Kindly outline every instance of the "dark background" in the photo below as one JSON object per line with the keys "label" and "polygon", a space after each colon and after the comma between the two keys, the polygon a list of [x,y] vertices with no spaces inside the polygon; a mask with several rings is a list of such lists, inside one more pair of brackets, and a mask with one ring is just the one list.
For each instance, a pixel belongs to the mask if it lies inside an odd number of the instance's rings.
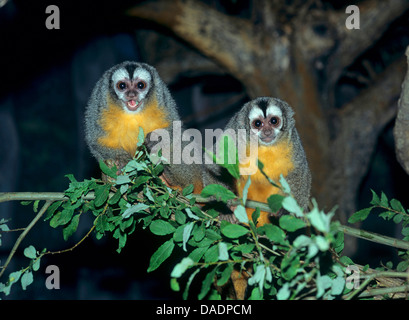
{"label": "dark background", "polygon": [[[194,50],[185,43],[173,39],[167,30],[124,16],[123,11],[136,1],[38,1],[10,1],[0,8],[0,68],[2,77],[0,89],[0,192],[23,191],[64,191],[68,186],[68,179],[63,176],[72,172],[78,180],[99,176],[99,171],[84,142],[83,124],[83,112],[92,88],[103,72],[115,64],[127,60],[151,62],[158,52],[170,44],[184,50]],[[72,252],[43,258],[40,270],[34,274],[35,282],[23,292],[19,284],[14,285],[9,299],[157,299],[179,298],[178,294],[170,291],[169,276],[175,261],[168,261],[152,274],[146,274],[150,256],[164,240],[142,229],[131,236],[121,254],[116,254],[117,242],[108,236],[98,241],[92,236]],[[188,126],[200,129],[223,127],[229,118],[248,98],[240,83],[226,73],[206,74],[186,74],[167,84],[178,104],[180,113]],[[408,207],[407,187],[408,179],[394,157],[393,123],[389,123],[381,135],[366,178],[361,186],[358,207],[367,207],[371,197],[370,188],[378,192],[383,190],[390,198],[397,197]],[[77,233],[67,243],[63,241],[61,229],[54,230],[46,223],[38,223],[21,245],[20,250],[31,244],[40,249],[58,250],[70,247],[86,233],[90,225],[83,219]],[[359,242],[359,249],[354,258],[357,262],[374,264],[396,259],[395,253],[387,248]],[[17,203],[0,204],[0,218],[13,218],[9,225],[13,228],[25,227],[34,216],[31,206],[25,207]],[[406,14],[383,41],[389,41],[388,45],[394,45],[396,54],[403,54],[405,46],[409,44],[408,29],[408,15]],[[61,290],[47,290],[45,286],[45,267],[51,264],[58,265],[61,273]],[[246,15],[246,1],[212,1],[219,9],[232,15]],[[46,15],[45,8],[52,3],[60,8],[61,30],[48,30],[45,26]],[[396,232],[394,225],[368,219],[362,228],[393,236]],[[16,234],[2,235],[3,244],[0,248],[0,261],[4,262],[16,238]],[[25,266],[28,262],[19,250],[5,274]],[[361,85],[352,79],[345,79],[343,85],[346,90],[359,90]],[[332,1],[333,7],[342,7],[348,1]],[[150,37],[156,37],[155,46],[149,41]],[[208,110],[209,106],[220,107]]]}

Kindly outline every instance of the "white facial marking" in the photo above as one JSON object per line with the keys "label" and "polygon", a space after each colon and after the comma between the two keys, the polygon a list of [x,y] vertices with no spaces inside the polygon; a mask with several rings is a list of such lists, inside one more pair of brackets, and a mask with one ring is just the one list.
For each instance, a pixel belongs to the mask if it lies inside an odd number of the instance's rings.
{"label": "white facial marking", "polygon": [[113,84],[115,88],[117,83],[117,82],[121,80],[128,79],[129,79],[129,75],[127,71],[126,70],[121,68],[122,69],[119,69],[113,73],[112,78]]}
{"label": "white facial marking", "polygon": [[250,121],[250,123],[254,120],[260,118],[260,117],[264,118],[263,112],[259,107],[255,106],[250,111],[248,117]]}
{"label": "white facial marking", "polygon": [[282,118],[282,111],[278,106],[274,105],[270,105],[267,109],[267,116],[277,116],[281,118]]}
{"label": "white facial marking", "polygon": [[144,81],[148,84],[150,83],[152,79],[150,74],[147,70],[140,68],[136,68],[133,74],[133,79],[139,79]]}

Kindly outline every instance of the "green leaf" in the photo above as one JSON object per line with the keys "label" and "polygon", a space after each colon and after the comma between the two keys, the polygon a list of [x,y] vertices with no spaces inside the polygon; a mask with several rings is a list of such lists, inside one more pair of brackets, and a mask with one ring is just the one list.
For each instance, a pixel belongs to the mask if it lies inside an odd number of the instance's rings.
{"label": "green leaf", "polygon": [[[116,173],[118,169],[117,168],[116,166],[111,167],[113,168],[108,167],[104,161],[99,161],[99,165],[102,172],[106,175],[112,178],[116,179],[117,175]],[[70,177],[69,178],[67,174],[67,176],[71,181]]]}
{"label": "green leaf", "polygon": [[176,292],[179,292],[180,290],[180,286],[176,278],[171,278],[170,285],[172,290]]}
{"label": "green leaf", "polygon": [[290,296],[291,292],[289,288],[289,283],[284,283],[284,284],[280,289],[277,294],[277,299],[280,300],[287,300]]}
{"label": "green leaf", "polygon": [[65,241],[73,234],[74,234],[78,227],[79,222],[80,214],[78,214],[74,216],[68,226],[63,229],[63,236]]}
{"label": "green leaf", "polygon": [[25,290],[26,290],[27,286],[29,286],[33,281],[33,275],[31,271],[27,271],[22,275],[21,280],[22,289]]}
{"label": "green leaf", "polygon": [[367,217],[371,211],[374,207],[371,207],[367,208],[360,210],[352,215],[348,220],[349,223],[355,223],[359,221],[364,221]]}
{"label": "green leaf", "polygon": [[342,294],[345,286],[345,279],[342,277],[336,277],[332,282],[331,290],[331,294],[335,296],[338,295]]}
{"label": "green leaf", "polygon": [[286,196],[282,202],[283,209],[284,207],[288,212],[293,213],[298,217],[303,217],[303,211],[298,204],[295,199],[291,196]]}
{"label": "green leaf", "polygon": [[175,219],[178,224],[183,225],[186,223],[186,216],[182,211],[178,210],[176,210],[175,213]]}
{"label": "green leaf", "polygon": [[258,224],[257,223],[257,221],[260,216],[260,209],[258,206],[254,212],[253,210],[252,216],[252,220],[254,225]]}
{"label": "green leaf", "polygon": [[190,208],[185,208],[185,210],[189,218],[196,220],[200,220],[200,218],[193,213]]}
{"label": "green leaf", "polygon": [[35,250],[34,246],[30,245],[30,246],[24,249],[24,256],[25,256],[30,259],[35,259],[36,257],[36,248]]}
{"label": "green leaf", "polygon": [[110,189],[111,186],[108,184],[104,185],[101,185],[96,187],[95,190],[95,197],[94,204],[96,207],[100,207],[101,206],[105,203],[108,198],[109,193]]}
{"label": "green leaf", "polygon": [[195,262],[199,262],[199,261],[207,251],[209,247],[207,246],[203,247],[200,247],[195,249],[190,253],[188,257],[192,259]]}
{"label": "green leaf", "polygon": [[122,215],[122,218],[125,219],[129,218],[132,214],[140,212],[145,210],[149,208],[149,206],[142,203],[137,203],[139,204],[134,205],[127,209],[126,209]]}
{"label": "green leaf", "polygon": [[322,211],[318,210],[314,203],[314,207],[311,212],[307,214],[307,216],[311,223],[313,227],[320,231],[324,233],[329,233],[330,231],[330,225],[332,217],[334,214],[333,212],[326,214]]}
{"label": "green leaf", "polygon": [[392,199],[390,202],[392,209],[401,213],[406,213],[406,211],[402,205],[401,202],[395,199]]}
{"label": "green leaf", "polygon": [[214,245],[208,249],[205,253],[204,256],[206,264],[207,263],[212,263],[218,261],[219,255],[219,249],[218,245]]}
{"label": "green leaf", "polygon": [[271,210],[275,213],[279,211],[282,207],[283,206],[282,203],[285,197],[279,194],[274,194],[268,197],[267,202]]}
{"label": "green leaf", "polygon": [[194,222],[191,222],[185,226],[183,230],[183,249],[186,253],[187,251],[186,245],[189,239],[194,226]]}
{"label": "green leaf", "polygon": [[246,210],[244,206],[240,205],[238,205],[234,211],[234,215],[235,215],[239,222],[243,223],[247,223],[249,222]]}
{"label": "green leaf", "polygon": [[171,233],[175,232],[176,228],[172,226],[169,222],[162,220],[154,220],[150,225],[150,230],[153,234],[158,235],[167,235]]}
{"label": "green leaf", "polygon": [[279,181],[281,185],[282,189],[284,193],[289,194],[291,193],[291,189],[288,183],[282,174],[280,174],[280,178]]}
{"label": "green leaf", "polygon": [[285,230],[292,232],[305,227],[305,222],[297,218],[290,215],[285,215],[280,218],[279,223],[280,227]]}
{"label": "green leaf", "polygon": [[181,262],[176,265],[173,269],[171,273],[171,277],[174,278],[180,278],[185,272],[185,271],[193,265],[194,265],[194,261],[191,258],[187,257],[188,258],[183,258]]}
{"label": "green leaf", "polygon": [[171,254],[173,250],[175,245],[173,239],[170,239],[160,246],[151,257],[149,266],[147,270],[147,272],[151,272],[157,269]]}
{"label": "green leaf", "polygon": [[73,215],[74,211],[74,209],[70,208],[66,208],[64,209],[53,216],[53,217],[50,221],[50,226],[54,228],[58,227],[58,226],[67,224],[71,219]]}
{"label": "green leaf", "polygon": [[245,205],[247,200],[248,190],[251,184],[251,181],[250,174],[247,179],[246,183],[243,189],[243,204]]}
{"label": "green leaf", "polygon": [[230,278],[231,274],[233,270],[233,264],[229,263],[223,271],[220,278],[217,280],[217,284],[218,286],[222,286],[225,285]]}
{"label": "green leaf", "polygon": [[116,180],[115,183],[117,185],[121,185],[130,183],[131,181],[130,177],[127,175],[119,175]]}
{"label": "green leaf", "polygon": [[138,135],[138,140],[137,145],[138,147],[142,146],[142,145],[144,142],[145,136],[143,128],[140,125]]}
{"label": "green leaf", "polygon": [[281,244],[285,242],[285,238],[286,236],[284,231],[277,226],[270,224],[266,224],[258,228],[267,236],[267,238],[272,242]]}
{"label": "green leaf", "polygon": [[228,248],[227,249],[227,244],[223,242],[219,242],[218,246],[219,252],[218,259],[221,261],[225,261],[229,259]]}
{"label": "green leaf", "polygon": [[226,188],[225,187],[218,184],[210,184],[203,189],[201,193],[201,196],[205,198],[212,197],[210,196],[215,196],[218,201],[226,202],[229,200],[235,199],[236,195],[231,191]]}
{"label": "green leaf", "polygon": [[381,200],[380,205],[384,207],[389,207],[389,202],[387,197],[385,193],[383,191],[381,194]]}
{"label": "green leaf", "polygon": [[194,185],[192,184],[190,184],[182,190],[183,197],[184,196],[186,196],[192,193],[194,189]]}
{"label": "green leaf", "polygon": [[249,231],[248,229],[240,225],[228,223],[225,224],[221,226],[221,231],[226,237],[234,239],[238,238],[248,233]]}
{"label": "green leaf", "polygon": [[379,198],[375,192],[375,191],[371,189],[372,195],[373,196],[371,201],[370,204],[376,206],[380,205],[380,201],[381,202]]}
{"label": "green leaf", "polygon": [[201,291],[199,294],[198,299],[201,300],[206,296],[210,289],[214,280],[214,278],[216,271],[216,266],[212,271],[207,274],[203,282],[202,289],[201,287]]}

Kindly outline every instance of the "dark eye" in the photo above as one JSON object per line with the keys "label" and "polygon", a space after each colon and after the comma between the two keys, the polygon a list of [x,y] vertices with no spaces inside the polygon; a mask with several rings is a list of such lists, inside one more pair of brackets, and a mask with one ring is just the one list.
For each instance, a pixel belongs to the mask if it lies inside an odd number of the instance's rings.
{"label": "dark eye", "polygon": [[146,83],[142,81],[139,81],[137,84],[137,88],[142,90],[143,89],[147,88],[146,87]]}
{"label": "dark eye", "polygon": [[116,84],[118,85],[116,85],[119,90],[125,90],[127,88],[127,84],[125,82],[121,81]]}
{"label": "dark eye", "polygon": [[270,119],[270,122],[274,127],[278,127],[280,123],[280,119],[277,117],[273,117]]}
{"label": "dark eye", "polygon": [[262,125],[262,121],[260,120],[256,120],[253,122],[253,126],[256,128],[260,128]]}

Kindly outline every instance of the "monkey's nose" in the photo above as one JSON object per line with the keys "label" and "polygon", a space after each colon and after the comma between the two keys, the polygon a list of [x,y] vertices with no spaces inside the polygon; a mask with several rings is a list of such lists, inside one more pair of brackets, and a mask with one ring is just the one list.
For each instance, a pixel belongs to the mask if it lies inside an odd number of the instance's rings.
{"label": "monkey's nose", "polygon": [[135,98],[137,96],[137,92],[133,91],[129,91],[127,94],[127,97],[130,98]]}

